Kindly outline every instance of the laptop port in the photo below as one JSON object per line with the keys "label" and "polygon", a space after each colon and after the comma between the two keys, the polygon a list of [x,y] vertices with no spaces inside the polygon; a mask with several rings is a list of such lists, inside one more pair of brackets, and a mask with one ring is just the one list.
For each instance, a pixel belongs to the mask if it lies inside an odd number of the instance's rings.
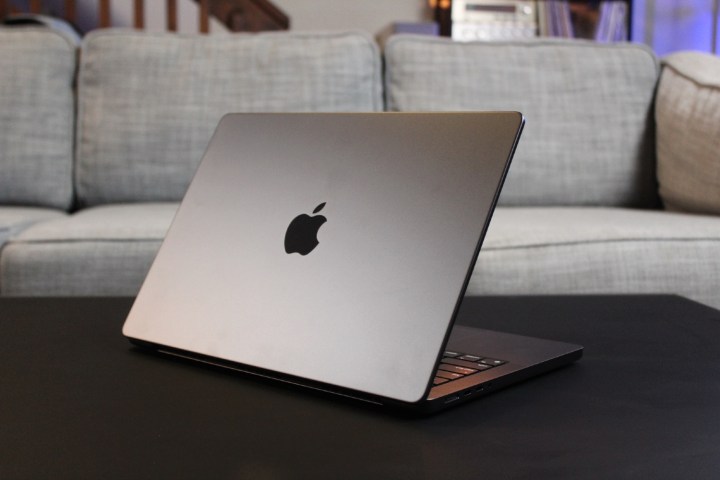
{"label": "laptop port", "polygon": [[456,395],[454,395],[445,399],[444,403],[446,404],[459,400],[460,397]]}

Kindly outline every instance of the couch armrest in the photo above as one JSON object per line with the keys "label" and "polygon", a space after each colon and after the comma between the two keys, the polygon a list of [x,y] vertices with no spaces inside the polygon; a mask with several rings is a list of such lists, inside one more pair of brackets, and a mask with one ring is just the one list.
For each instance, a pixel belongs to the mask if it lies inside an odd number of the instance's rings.
{"label": "couch armrest", "polygon": [[667,209],[699,213],[720,214],[720,57],[696,52],[679,52],[663,59],[663,68],[656,98],[658,177],[661,197]]}

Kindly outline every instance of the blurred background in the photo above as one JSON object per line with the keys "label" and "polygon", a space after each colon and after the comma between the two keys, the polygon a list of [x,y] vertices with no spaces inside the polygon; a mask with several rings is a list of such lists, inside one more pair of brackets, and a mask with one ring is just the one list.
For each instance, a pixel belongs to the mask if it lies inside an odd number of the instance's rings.
{"label": "blurred background", "polygon": [[718,0],[460,0],[271,0],[215,0],[204,2],[196,0],[115,0],[109,1],[87,0],[46,0],[0,0],[0,15],[39,13],[53,17],[64,17],[64,12],[70,4],[74,14],[71,22],[81,34],[100,25],[98,19],[106,8],[112,26],[133,27],[137,19],[136,8],[141,4],[143,25],[146,30],[167,30],[170,12],[175,22],[173,30],[188,33],[197,33],[201,8],[208,8],[210,15],[207,30],[212,33],[282,29],[315,30],[361,29],[381,38],[395,32],[438,33],[453,36],[456,40],[493,39],[535,35],[572,36],[603,41],[629,40],[647,44],[660,56],[679,50],[696,50],[716,53],[719,45],[717,36]]}

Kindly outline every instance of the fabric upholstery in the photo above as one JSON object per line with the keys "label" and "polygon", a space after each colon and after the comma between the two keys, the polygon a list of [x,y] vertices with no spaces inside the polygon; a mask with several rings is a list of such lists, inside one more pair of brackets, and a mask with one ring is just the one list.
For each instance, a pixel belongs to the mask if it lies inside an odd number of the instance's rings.
{"label": "fabric upholstery", "polygon": [[671,213],[659,211],[612,208],[574,208],[504,207],[496,210],[468,288],[470,294],[562,294],[585,293],[671,293],[680,294],[715,307],[720,307],[720,217]]}
{"label": "fabric upholstery", "polygon": [[389,110],[409,111],[460,110],[517,110],[526,116],[526,124],[500,200],[500,204],[518,206],[566,205],[617,206],[653,206],[658,202],[655,181],[651,107],[658,70],[656,58],[649,49],[634,44],[599,44],[587,41],[546,39],[529,41],[460,43],[440,38],[398,35],[389,40],[386,49],[386,95]]}
{"label": "fabric upholstery", "polygon": [[[720,217],[684,214],[659,211],[607,208],[560,207],[540,208],[501,207],[496,211],[469,286],[468,294],[666,293],[677,293],[715,307],[720,307]],[[2,251],[0,289],[1,295],[133,295],[137,293],[176,210],[177,204],[136,204],[92,207],[71,216],[34,225],[9,242]]]}
{"label": "fabric upholstery", "polygon": [[37,224],[29,228],[6,244],[0,259],[0,294],[8,296],[14,295],[33,296],[96,295],[131,296],[136,295],[178,207],[173,203],[141,204],[101,206],[82,210],[71,216]]}
{"label": "fabric upholstery", "polygon": [[[53,33],[34,29],[0,32],[0,203],[52,206],[56,209],[0,206],[0,295],[136,295],[177,209],[177,203],[160,203],[181,198],[218,119],[227,111],[381,110],[380,60],[374,43],[363,35],[293,33],[207,37],[112,31],[96,32],[86,37],[82,61],[76,181],[82,204],[91,205],[70,216],[61,211],[71,203],[72,117],[72,68],[75,52]],[[460,44],[432,38],[396,37],[387,45],[387,102],[391,110],[446,110],[517,109],[529,120],[501,200],[506,206],[497,210],[470,282],[469,294],[666,293],[678,293],[720,309],[720,217],[600,206],[654,205],[653,133],[647,124],[657,71],[656,59],[642,47],[545,40],[526,43]],[[668,206],[689,211],[714,211],[717,164],[710,153],[717,152],[716,85],[719,74],[700,57],[683,55],[667,59],[657,105],[661,192]],[[43,136],[38,136],[33,122],[42,122]],[[530,207],[526,205],[567,205],[563,207]]]}
{"label": "fabric upholstery", "polygon": [[74,101],[73,86],[76,63],[76,50],[67,39],[51,31],[40,28],[0,27],[0,204],[51,207],[65,209],[70,207],[73,197],[72,178],[74,115]]}
{"label": "fabric upholstery", "polygon": [[79,82],[79,146],[76,176],[78,194],[82,204],[91,205],[114,202],[177,201],[181,199],[214,129],[223,115],[230,112],[321,111],[374,111],[382,109],[379,53],[373,41],[361,33],[288,33],[242,34],[223,36],[178,35],[106,30],[86,36],[84,40]]}
{"label": "fabric upholstery", "polygon": [[720,214],[720,58],[712,55],[690,52],[684,52],[671,55],[663,60],[664,67],[658,89],[656,105],[659,195],[668,209],[691,212]]}
{"label": "fabric upholstery", "polygon": [[29,226],[41,221],[62,217],[65,215],[64,212],[47,208],[29,207],[0,206],[0,247],[11,237],[17,234]]}

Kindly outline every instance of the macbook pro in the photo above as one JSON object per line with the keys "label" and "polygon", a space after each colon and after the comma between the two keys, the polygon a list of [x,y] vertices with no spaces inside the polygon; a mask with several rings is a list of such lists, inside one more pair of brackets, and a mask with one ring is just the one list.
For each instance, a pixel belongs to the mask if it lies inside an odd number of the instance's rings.
{"label": "macbook pro", "polygon": [[428,411],[455,405],[576,360],[583,354],[580,346],[453,325],[525,121],[519,112],[462,113],[349,113],[229,114],[221,120],[122,330],[133,343],[153,350],[382,405]]}

